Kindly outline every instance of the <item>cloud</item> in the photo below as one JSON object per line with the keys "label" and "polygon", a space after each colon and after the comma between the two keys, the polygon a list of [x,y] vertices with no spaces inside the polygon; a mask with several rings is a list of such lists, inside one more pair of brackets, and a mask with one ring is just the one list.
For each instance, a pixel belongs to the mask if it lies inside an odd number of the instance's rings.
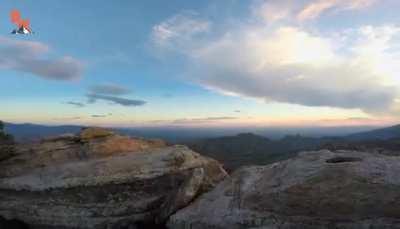
{"label": "cloud", "polygon": [[108,116],[106,115],[91,115],[91,117],[96,118],[103,118]]}
{"label": "cloud", "polygon": [[75,120],[79,120],[82,118],[78,116],[74,117],[70,117],[60,118],[53,118],[53,120],[58,121],[68,121]]}
{"label": "cloud", "polygon": [[[195,62],[201,72],[193,71],[194,80],[207,87],[233,94],[263,99],[263,100],[297,104],[309,106],[325,106],[345,108],[359,108],[369,112],[388,110],[396,96],[395,87],[383,84],[384,75],[375,74],[371,66],[362,61],[360,56],[347,57],[343,56],[338,56],[329,41],[321,37],[308,33],[296,28],[287,27],[278,29],[272,34],[266,34],[262,28],[242,33],[251,35],[224,37],[200,49],[193,52]],[[242,50],[248,50],[244,54]],[[361,46],[357,50],[361,50]]]}
{"label": "cloud", "polygon": [[378,118],[358,117],[348,117],[350,118],[334,119],[325,119],[317,120],[313,123],[318,124],[324,126],[375,126],[385,126],[394,125],[396,124],[398,120],[390,119],[380,117]]}
{"label": "cloud", "polygon": [[64,81],[78,80],[82,75],[84,66],[82,62],[69,56],[64,56],[56,59],[54,58],[46,58],[46,56],[49,52],[49,46],[39,42],[16,40],[3,37],[0,37],[0,69],[12,70],[16,71],[29,73],[44,79]]}
{"label": "cloud", "polygon": [[102,118],[110,116],[112,116],[112,113],[108,113],[106,114],[96,114],[98,115],[94,114],[96,115],[91,115],[92,118]]}
{"label": "cloud", "polygon": [[282,20],[284,20],[292,16],[293,7],[294,7],[293,1],[287,0],[281,0],[279,1],[260,1],[256,1],[256,2],[252,7],[253,14],[257,17],[262,19],[266,22],[271,23]]}
{"label": "cloud", "polygon": [[146,104],[148,102],[141,100],[130,99],[119,97],[121,95],[125,95],[131,93],[131,90],[119,85],[108,83],[106,84],[101,84],[93,86],[88,89],[88,94],[86,95],[88,99],[88,103],[94,103],[98,100],[101,100],[106,101],[124,106],[141,106]]}
{"label": "cloud", "polygon": [[280,21],[286,21],[303,22],[315,19],[327,12],[336,12],[361,10],[369,7],[378,2],[377,0],[295,0],[297,1],[290,0],[268,1],[258,0],[253,4],[252,9],[254,16],[261,19],[270,24]]}
{"label": "cloud", "polygon": [[[186,73],[187,79],[204,87],[226,95],[248,97],[270,102],[297,104],[312,107],[332,107],[350,109],[358,109],[372,114],[393,112],[396,102],[399,97],[399,84],[396,79],[400,64],[400,54],[389,51],[394,37],[399,34],[398,27],[389,25],[380,27],[369,26],[347,29],[341,35],[343,39],[339,39],[332,34],[320,34],[316,28],[309,29],[298,27],[288,22],[288,26],[278,23],[267,28],[264,23],[249,23],[233,28],[229,28],[220,36],[210,36],[206,39],[194,37],[190,39],[175,37],[174,44],[179,53],[184,56],[189,67]],[[340,7],[359,7],[364,6],[361,1],[352,1]]]}
{"label": "cloud", "polygon": [[71,105],[81,108],[79,107],[84,107],[85,105],[85,104],[80,102],[69,101],[69,102],[64,103],[66,104]]}
{"label": "cloud", "polygon": [[[166,48],[176,48],[177,45],[182,44],[181,40],[190,40],[205,32],[209,31],[211,24],[210,22],[204,19],[199,18],[197,13],[190,11],[185,11],[176,15],[153,27],[151,37],[152,41],[158,46]],[[179,38],[179,43],[175,42]]]}
{"label": "cloud", "polygon": [[219,117],[213,117],[195,118],[187,118],[171,120],[154,120],[150,122],[153,123],[158,123],[167,124],[165,123],[172,124],[202,124],[218,122],[225,121],[234,120],[239,119],[236,117],[223,116]]}
{"label": "cloud", "polygon": [[124,106],[142,106],[146,104],[148,102],[141,100],[128,99],[114,96],[103,95],[97,94],[87,94],[87,96],[89,100],[88,102],[90,103],[94,103],[98,100],[102,100],[107,101]]}
{"label": "cloud", "polygon": [[306,6],[297,16],[298,19],[301,20],[313,19],[317,17],[325,11],[332,8],[336,6],[340,1],[336,0],[321,0],[319,1],[313,2]]}
{"label": "cloud", "polygon": [[172,123],[177,124],[181,124],[198,123],[206,123],[218,121],[233,120],[238,118],[235,117],[208,117],[204,118],[194,118],[186,119],[188,118],[182,119],[177,119],[172,121]]}
{"label": "cloud", "polygon": [[375,4],[376,0],[320,0],[316,1],[312,1],[308,4],[298,13],[297,18],[302,21],[312,19],[314,19],[318,17],[325,12],[332,9],[335,9],[339,11],[348,10],[353,10],[362,9],[371,6],[374,2]]}
{"label": "cloud", "polygon": [[103,84],[97,85],[90,87],[89,91],[94,94],[98,94],[115,95],[123,95],[131,93],[131,90],[119,85],[113,84],[107,83],[109,84]]}

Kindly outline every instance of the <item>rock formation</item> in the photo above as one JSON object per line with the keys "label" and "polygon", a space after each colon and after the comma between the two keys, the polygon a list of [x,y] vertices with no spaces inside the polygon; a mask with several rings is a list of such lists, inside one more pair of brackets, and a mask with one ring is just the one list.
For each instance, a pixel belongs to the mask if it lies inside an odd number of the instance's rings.
{"label": "rock formation", "polygon": [[39,143],[18,146],[15,151],[16,156],[0,162],[0,216],[9,219],[16,219],[21,220],[34,228],[150,228],[164,223],[170,215],[192,202],[195,197],[211,188],[226,176],[225,172],[217,161],[203,157],[184,146],[170,146],[159,140],[147,140],[117,135],[107,130],[95,128],[84,129],[79,135],[66,135],[54,138],[46,139]]}
{"label": "rock formation", "polygon": [[313,152],[302,152],[295,158],[265,166],[246,167],[238,170],[222,182],[212,191],[202,195],[193,203],[170,217],[168,227],[172,229],[238,229],[247,228],[280,229],[378,229],[400,228],[400,157],[350,151],[343,151],[333,152],[324,150]]}
{"label": "rock formation", "polygon": [[171,146],[160,140],[148,140],[117,135],[111,131],[99,128],[88,128],[75,135],[66,135],[45,139],[38,143],[17,145],[11,158],[0,160],[0,228],[26,228],[22,221],[32,228],[61,229],[116,229],[161,228],[166,224],[169,229],[240,229],[248,228],[271,229],[393,229],[400,228],[400,157],[376,153],[344,150],[333,151],[325,150],[299,153],[298,157],[264,166],[253,166],[240,168],[229,177],[217,161],[201,156],[184,146]]}
{"label": "rock formation", "polygon": [[7,220],[2,217],[0,217],[0,229],[29,229],[29,226],[22,222],[14,219],[8,220]]}
{"label": "rock formation", "polygon": [[2,121],[0,119],[0,161],[3,160],[7,159],[13,156],[14,156],[15,151],[14,148],[14,140],[12,136],[8,134],[5,133],[4,129],[4,125]]}
{"label": "rock formation", "polygon": [[15,148],[14,143],[11,143],[3,141],[0,140],[0,161],[8,159],[14,156],[15,154]]}

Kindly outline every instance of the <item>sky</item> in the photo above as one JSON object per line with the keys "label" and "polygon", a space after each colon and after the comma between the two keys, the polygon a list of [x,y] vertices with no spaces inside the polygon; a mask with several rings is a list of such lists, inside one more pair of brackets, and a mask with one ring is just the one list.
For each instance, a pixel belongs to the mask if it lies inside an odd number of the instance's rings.
{"label": "sky", "polygon": [[[212,0],[197,1],[177,0],[116,1],[96,0],[77,1],[29,0],[2,0],[0,6],[0,119],[13,123],[69,124],[126,127],[149,126],[187,126],[202,127],[225,126],[245,127],[294,126],[315,126],[390,125],[400,122],[400,16],[398,12],[400,2],[396,0]],[[10,11],[18,8],[23,18],[28,18],[34,34],[28,35],[9,34],[16,27],[10,20]]]}

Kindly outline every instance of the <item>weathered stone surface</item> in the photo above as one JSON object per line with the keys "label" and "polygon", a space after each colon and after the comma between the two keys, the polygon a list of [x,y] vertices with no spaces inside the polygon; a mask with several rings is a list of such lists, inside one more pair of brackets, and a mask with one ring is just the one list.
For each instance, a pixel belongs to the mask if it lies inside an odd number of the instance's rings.
{"label": "weathered stone surface", "polygon": [[29,229],[28,225],[20,221],[14,219],[8,220],[7,220],[2,217],[0,217],[0,229]]}
{"label": "weathered stone surface", "polygon": [[112,131],[102,128],[96,127],[93,127],[89,128],[85,128],[80,132],[79,136],[82,141],[87,141],[98,138],[110,136],[114,134]]}
{"label": "weathered stone surface", "polygon": [[15,155],[15,150],[13,138],[8,135],[5,135],[5,134],[1,132],[1,128],[0,131],[0,161],[7,159]]}
{"label": "weathered stone surface", "polygon": [[8,159],[16,155],[15,154],[14,144],[8,144],[10,143],[2,144],[0,140],[0,161]]}
{"label": "weathered stone surface", "polygon": [[[19,219],[37,228],[150,228],[165,221],[169,215],[186,206],[197,196],[201,193],[208,190],[227,175],[219,163],[214,160],[203,157],[184,146],[167,146],[163,141],[139,139],[116,135],[110,132],[86,129],[84,134],[48,139],[36,144],[26,145],[18,147],[17,156],[0,163],[0,215],[8,219]],[[92,134],[93,132],[110,134]]]}
{"label": "weathered stone surface", "polygon": [[224,180],[213,190],[200,196],[193,204],[179,211],[171,217],[167,226],[172,229],[240,229],[244,228],[285,229],[379,229],[400,228],[400,157],[396,157],[369,153],[340,151],[335,153],[325,150],[323,151],[301,153],[298,157],[266,166],[245,167],[235,172],[231,177]]}

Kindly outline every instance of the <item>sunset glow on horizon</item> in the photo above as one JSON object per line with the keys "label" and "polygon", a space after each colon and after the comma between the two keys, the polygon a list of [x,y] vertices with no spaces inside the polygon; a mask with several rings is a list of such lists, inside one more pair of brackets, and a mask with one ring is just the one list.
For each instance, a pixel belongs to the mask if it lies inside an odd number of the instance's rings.
{"label": "sunset glow on horizon", "polygon": [[[400,123],[400,17],[397,12],[400,2],[396,0],[303,0],[197,1],[171,0],[165,8],[160,1],[120,1],[120,5],[109,1],[57,2],[46,0],[11,1],[5,0],[0,9],[0,59],[1,82],[0,87],[0,120],[15,123],[34,123],[50,125],[78,125],[120,127],[161,127],[166,126],[208,128],[217,127],[281,127],[388,126]],[[34,23],[35,34],[20,36],[8,34],[18,24],[29,23],[28,19]]]}

